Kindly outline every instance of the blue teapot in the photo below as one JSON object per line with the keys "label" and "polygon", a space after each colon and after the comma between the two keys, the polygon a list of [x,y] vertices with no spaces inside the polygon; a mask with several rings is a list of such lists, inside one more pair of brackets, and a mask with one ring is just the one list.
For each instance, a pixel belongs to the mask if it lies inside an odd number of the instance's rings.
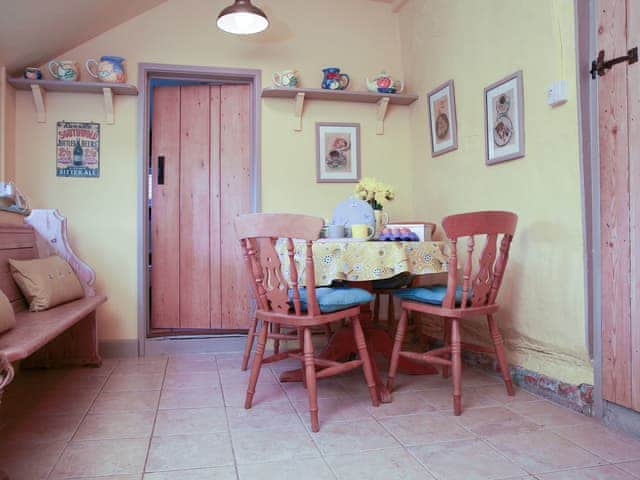
{"label": "blue teapot", "polygon": [[322,89],[335,90],[342,90],[346,89],[349,84],[350,80],[349,75],[340,72],[340,68],[336,67],[328,67],[323,69],[323,79],[321,85]]}

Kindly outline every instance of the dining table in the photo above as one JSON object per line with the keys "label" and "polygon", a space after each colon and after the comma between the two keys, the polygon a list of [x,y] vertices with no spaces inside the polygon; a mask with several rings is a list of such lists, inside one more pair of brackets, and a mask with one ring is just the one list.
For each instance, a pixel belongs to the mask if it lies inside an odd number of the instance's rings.
{"label": "dining table", "polygon": [[[320,239],[314,242],[312,248],[316,286],[333,286],[337,284],[360,288],[373,292],[377,282],[408,274],[416,279],[447,273],[448,266],[447,243],[440,241],[381,241],[344,238],[345,239]],[[367,343],[372,359],[378,352],[389,361],[393,345],[393,338],[388,330],[372,324],[370,305],[363,305],[361,309],[361,320]],[[342,325],[332,335],[324,349],[319,354],[320,358],[336,361],[344,361],[358,352],[356,347],[351,328]],[[305,242],[294,241],[294,259],[298,276],[298,285],[302,287],[306,284]],[[401,358],[399,368],[401,372],[412,374],[434,374],[438,371],[431,366],[418,363],[406,358]],[[286,243],[278,242],[276,246],[285,278],[290,281],[290,265]],[[376,385],[381,402],[386,403],[391,402],[391,395],[381,378],[375,362],[373,362]],[[280,377],[281,382],[302,381],[302,369],[283,371]]]}

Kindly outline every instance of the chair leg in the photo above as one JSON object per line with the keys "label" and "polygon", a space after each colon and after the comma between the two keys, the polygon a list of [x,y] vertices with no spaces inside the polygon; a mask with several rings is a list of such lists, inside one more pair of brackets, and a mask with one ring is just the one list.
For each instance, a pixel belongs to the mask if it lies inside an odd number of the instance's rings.
{"label": "chair leg", "polygon": [[[299,346],[303,353],[304,353],[304,333],[304,329],[303,328],[299,328],[297,329],[299,344]],[[307,389],[307,382],[306,375],[302,374],[302,383],[304,388]],[[302,370],[304,373],[305,367],[304,354],[303,355],[301,362],[302,366]]]}
{"label": "chair leg", "polygon": [[376,292],[374,300],[373,317],[373,323],[377,325],[379,322],[380,299],[380,294]]}
{"label": "chair leg", "polygon": [[398,366],[400,353],[403,341],[407,324],[407,311],[403,308],[396,332],[394,344],[392,352],[390,366],[388,376],[387,387],[390,392],[393,388],[393,384]]}
{"label": "chair leg", "polygon": [[251,408],[256,386],[258,379],[264,355],[265,347],[269,330],[269,322],[263,322],[263,325],[259,335],[258,342],[255,353],[245,400],[245,409],[249,409]]}
{"label": "chair leg", "polygon": [[[280,340],[276,338],[275,340],[274,338],[274,354],[278,354],[280,351]],[[273,333],[278,334],[279,334],[281,330],[280,328],[280,324],[273,323],[272,326]]]}
{"label": "chair leg", "polygon": [[462,372],[461,351],[461,344],[459,321],[458,319],[452,319],[451,337],[453,386],[453,397],[454,415],[459,416],[462,412],[462,395],[461,376]]}
{"label": "chair leg", "polygon": [[371,362],[373,362],[368,352],[364,333],[358,316],[352,318],[352,324],[354,336],[360,359],[363,363],[362,367],[369,391],[373,406],[379,406],[379,399],[372,367]]}
{"label": "chair leg", "polygon": [[393,331],[393,329],[395,325],[395,318],[394,297],[392,293],[389,293],[388,296],[387,320],[387,324],[390,331]]}
{"label": "chair leg", "polygon": [[494,346],[497,359],[508,394],[510,396],[514,396],[515,394],[504,349],[503,340],[499,331],[497,323],[492,315],[487,315],[487,320]]}
{"label": "chair leg", "polygon": [[242,361],[241,370],[246,371],[248,367],[248,364],[252,348],[253,348],[254,338],[256,334],[257,322],[257,318],[253,318],[252,322],[248,331],[248,334]]}
{"label": "chair leg", "polygon": [[[443,338],[444,346],[451,347],[451,319],[445,318],[443,320]],[[450,366],[442,366],[442,378],[449,378],[450,374]]]}
{"label": "chair leg", "polygon": [[310,328],[304,328],[304,353],[305,375],[306,379],[309,403],[309,408],[311,424],[311,429],[314,433],[319,431],[317,392],[316,374],[314,356],[314,349],[312,341],[312,337]]}

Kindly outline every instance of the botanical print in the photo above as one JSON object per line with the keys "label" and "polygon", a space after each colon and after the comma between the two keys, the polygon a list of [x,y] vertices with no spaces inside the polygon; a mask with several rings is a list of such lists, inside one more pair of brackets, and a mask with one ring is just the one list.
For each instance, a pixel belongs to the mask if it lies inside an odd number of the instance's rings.
{"label": "botanical print", "polygon": [[360,176],[359,129],[359,124],[333,124],[317,123],[316,128],[317,140],[317,182],[357,182]]}
{"label": "botanical print", "polygon": [[485,99],[487,164],[492,164],[524,156],[524,136],[522,94],[522,80],[521,73],[519,72],[490,86],[485,89]]}
{"label": "botanical print", "polygon": [[99,177],[100,171],[99,159],[100,141],[100,124],[96,123],[76,122],[58,122],[56,140],[56,175],[62,177]]}
{"label": "botanical print", "polygon": [[457,149],[457,130],[453,81],[449,80],[428,93],[429,117],[429,121],[431,132],[431,144],[432,156],[437,156]]}

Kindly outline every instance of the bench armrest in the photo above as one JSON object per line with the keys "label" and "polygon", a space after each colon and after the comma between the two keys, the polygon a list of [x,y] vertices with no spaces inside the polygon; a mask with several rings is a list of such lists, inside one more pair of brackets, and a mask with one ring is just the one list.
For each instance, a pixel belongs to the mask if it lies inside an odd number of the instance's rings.
{"label": "bench armrest", "polygon": [[11,364],[8,360],[6,355],[0,352],[0,399],[1,401],[2,390],[13,380],[14,374],[14,370]]}
{"label": "bench armrest", "polygon": [[67,227],[67,219],[56,209],[34,209],[26,219],[26,223],[32,226],[36,233],[36,243],[39,257],[43,258],[51,255],[56,254],[65,259],[73,269],[80,280],[85,292],[85,295],[89,297],[96,295],[95,289],[91,286],[95,283],[95,273],[93,269],[76,255],[71,246],[69,241]]}

